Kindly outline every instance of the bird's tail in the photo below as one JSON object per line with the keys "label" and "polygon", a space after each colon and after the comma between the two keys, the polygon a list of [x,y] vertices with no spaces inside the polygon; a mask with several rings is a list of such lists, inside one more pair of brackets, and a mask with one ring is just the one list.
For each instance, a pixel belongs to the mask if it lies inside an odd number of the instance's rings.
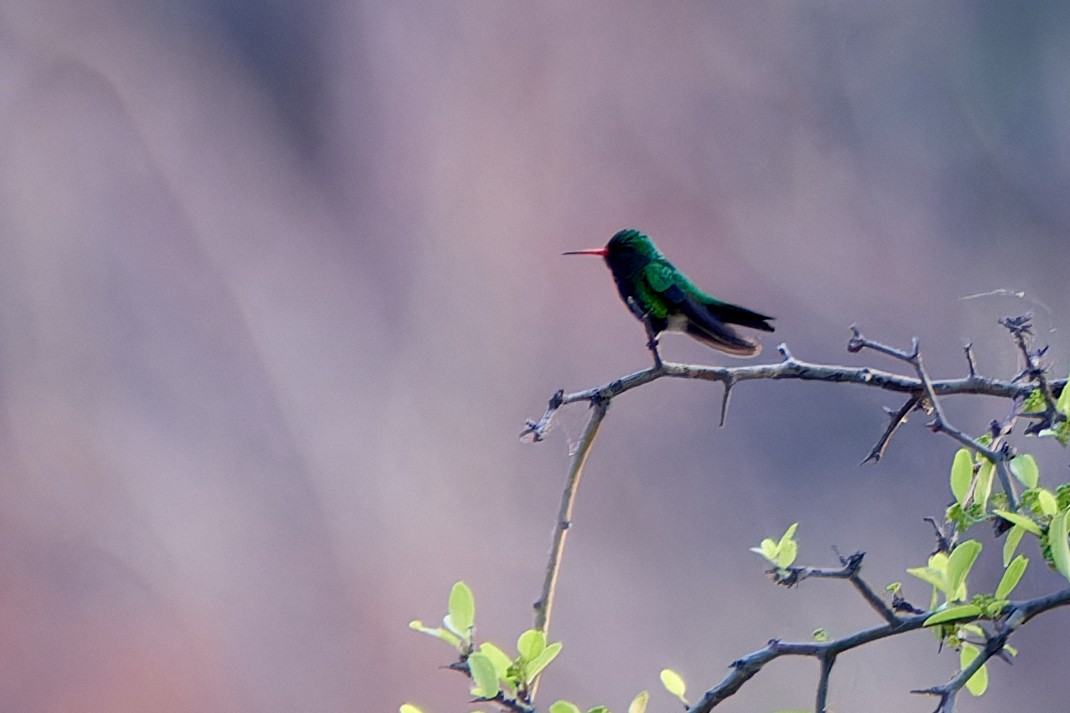
{"label": "bird's tail", "polygon": [[757,356],[761,351],[762,347],[760,343],[754,340],[741,336],[729,326],[713,320],[700,324],[690,320],[684,330],[688,335],[714,349],[736,357],[747,358]]}

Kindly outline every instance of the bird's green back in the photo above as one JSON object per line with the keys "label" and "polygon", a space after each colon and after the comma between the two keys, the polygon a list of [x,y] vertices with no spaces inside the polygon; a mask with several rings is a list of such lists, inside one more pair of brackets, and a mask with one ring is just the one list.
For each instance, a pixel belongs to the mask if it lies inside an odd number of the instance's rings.
{"label": "bird's green back", "polygon": [[709,296],[694,285],[687,276],[671,265],[661,254],[657,253],[643,269],[637,285],[640,299],[650,305],[649,311],[656,317],[666,317],[674,301],[666,294],[675,286],[699,303],[716,306],[722,303]]}

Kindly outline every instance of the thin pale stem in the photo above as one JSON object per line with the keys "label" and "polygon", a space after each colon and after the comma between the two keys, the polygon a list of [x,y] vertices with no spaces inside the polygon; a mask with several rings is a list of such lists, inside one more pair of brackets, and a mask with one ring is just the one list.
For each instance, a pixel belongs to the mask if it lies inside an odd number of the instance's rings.
{"label": "thin pale stem", "polygon": [[[535,610],[534,628],[544,633],[548,632],[562,560],[568,532],[571,522],[579,485],[587,458],[609,407],[610,399],[596,399],[592,404],[592,412],[572,459],[568,474],[554,531],[541,596],[534,606]],[[539,681],[535,680],[530,688],[532,700]]]}

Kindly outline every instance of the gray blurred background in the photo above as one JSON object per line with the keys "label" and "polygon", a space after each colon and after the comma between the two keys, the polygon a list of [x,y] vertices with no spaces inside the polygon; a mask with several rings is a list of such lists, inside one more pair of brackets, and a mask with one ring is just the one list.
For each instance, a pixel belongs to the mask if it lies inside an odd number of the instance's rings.
{"label": "gray blurred background", "polygon": [[[637,226],[715,295],[778,316],[762,361],[784,340],[799,359],[899,369],[875,354],[847,355],[848,324],[903,348],[917,335],[934,377],[963,375],[962,345],[971,340],[986,375],[1013,376],[1017,355],[995,320],[1032,310],[1059,376],[1067,370],[1067,235],[1070,221],[1070,7],[1063,3],[610,2],[322,2],[8,0],[0,10],[0,706],[5,712],[390,711],[410,700],[430,713],[466,710],[467,683],[447,670],[449,649],[406,628],[410,618],[437,621],[455,579],[475,588],[480,636],[506,644],[530,624],[567,463],[568,442],[583,428],[584,407],[567,410],[546,444],[524,445],[516,436],[557,388],[585,389],[648,365],[642,327],[624,310],[600,261],[560,257],[561,250],[600,246],[620,227]],[[845,583],[812,581],[792,592],[772,587],[749,548],[798,520],[802,563],[835,565],[834,551],[867,550],[866,576],[879,588],[923,562],[934,541],[923,516],[942,514],[954,445],[911,420],[880,464],[857,467],[900,399],[859,387],[766,381],[738,387],[727,427],[716,428],[720,387],[694,382],[657,382],[614,402],[582,486],[551,635],[566,646],[539,692],[543,707],[558,697],[620,709],[671,665],[699,692],[722,678],[730,661],[773,638],[804,639],[820,626],[836,636],[879,622]],[[923,631],[843,657],[833,673],[834,710],[931,711],[935,703],[906,692],[948,680],[958,661]],[[1065,698],[1066,615],[1055,612],[1014,639],[1022,652],[1014,667],[993,663],[991,693],[962,710],[1055,710]],[[817,667],[810,661],[777,661],[724,709],[757,712],[811,706]],[[999,401],[948,399],[955,423],[974,432],[1008,409]],[[666,359],[719,363],[731,360],[678,337],[664,339]],[[1052,443],[1032,443],[1048,485],[1064,479],[1068,455]],[[1017,593],[1032,596],[1064,585],[1027,546],[1035,567]],[[999,545],[983,534],[988,558],[977,586],[995,588]],[[926,587],[907,580],[906,596],[925,605]],[[678,705],[655,690],[656,711]]]}

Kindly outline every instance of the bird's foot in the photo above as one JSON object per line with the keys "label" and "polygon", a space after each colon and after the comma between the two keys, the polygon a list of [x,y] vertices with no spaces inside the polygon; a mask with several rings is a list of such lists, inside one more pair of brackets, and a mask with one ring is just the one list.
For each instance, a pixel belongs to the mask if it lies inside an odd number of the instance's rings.
{"label": "bird's foot", "polygon": [[663,365],[662,359],[661,359],[658,348],[659,342],[657,338],[652,337],[648,342],[647,345],[653,356],[655,369],[661,369]]}
{"label": "bird's foot", "polygon": [[661,370],[662,366],[662,361],[658,349],[659,342],[658,338],[658,332],[655,328],[651,320],[651,316],[644,312],[641,317],[648,339],[647,346],[653,356],[655,369]]}

